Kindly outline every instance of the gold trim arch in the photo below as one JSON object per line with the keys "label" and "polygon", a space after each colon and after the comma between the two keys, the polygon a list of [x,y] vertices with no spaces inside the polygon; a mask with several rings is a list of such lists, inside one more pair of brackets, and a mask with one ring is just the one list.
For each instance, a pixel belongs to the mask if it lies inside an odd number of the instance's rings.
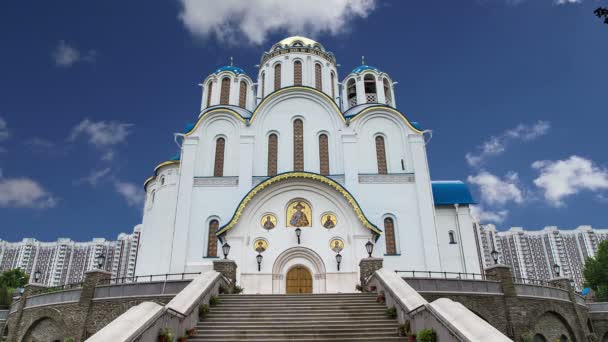
{"label": "gold trim arch", "polygon": [[314,180],[327,185],[336,190],[344,197],[353,209],[360,222],[367,228],[379,235],[383,233],[379,228],[369,221],[353,196],[341,185],[335,181],[327,177],[318,174],[306,172],[288,172],[277,175],[262,182],[249,191],[245,197],[241,201],[229,222],[223,226],[217,231],[216,235],[219,236],[231,229],[237,224],[244,210],[255,196],[264,189],[271,185],[288,179],[297,178]]}

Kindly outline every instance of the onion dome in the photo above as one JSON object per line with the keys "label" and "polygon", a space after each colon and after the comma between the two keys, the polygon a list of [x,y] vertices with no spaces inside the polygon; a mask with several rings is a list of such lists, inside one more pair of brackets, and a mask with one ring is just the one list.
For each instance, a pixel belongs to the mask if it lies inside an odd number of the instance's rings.
{"label": "onion dome", "polygon": [[226,71],[234,73],[235,75],[246,74],[244,70],[241,68],[232,65],[229,65],[218,68],[214,73],[212,73],[216,75],[222,72]]}
{"label": "onion dome", "polygon": [[372,66],[366,65],[361,65],[352,70],[351,74],[359,74],[363,72],[368,70],[372,70],[378,73],[382,73],[381,72],[378,68]]}

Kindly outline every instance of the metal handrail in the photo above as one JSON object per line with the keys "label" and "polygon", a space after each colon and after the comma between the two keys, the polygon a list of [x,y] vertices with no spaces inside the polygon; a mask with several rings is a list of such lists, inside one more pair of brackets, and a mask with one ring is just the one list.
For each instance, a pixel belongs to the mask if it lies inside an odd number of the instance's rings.
{"label": "metal handrail", "polygon": [[560,285],[545,280],[530,278],[512,277],[513,284],[532,285],[548,287],[563,289]]}
{"label": "metal handrail", "polygon": [[49,293],[67,290],[78,289],[83,287],[83,282],[80,282],[76,283],[70,283],[51,287],[47,287],[41,288],[35,291],[34,295]]}
{"label": "metal handrail", "polygon": [[451,272],[429,271],[423,271],[409,270],[405,271],[399,270],[395,270],[395,273],[400,274],[405,274],[400,277],[406,277],[410,274],[412,278],[438,278],[449,279],[472,280],[496,280],[491,276],[484,274],[477,273],[457,272]]}
{"label": "metal handrail", "polygon": [[158,281],[181,280],[186,280],[186,276],[191,275],[197,275],[201,272],[191,272],[189,273],[177,273],[157,274],[140,276],[122,277],[104,279],[98,283],[101,285],[122,284],[129,283],[138,283]]}

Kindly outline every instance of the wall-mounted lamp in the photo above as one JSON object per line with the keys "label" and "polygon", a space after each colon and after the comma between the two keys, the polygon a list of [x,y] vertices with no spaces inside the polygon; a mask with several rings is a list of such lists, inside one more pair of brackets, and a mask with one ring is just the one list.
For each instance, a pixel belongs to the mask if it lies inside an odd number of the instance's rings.
{"label": "wall-mounted lamp", "polygon": [[298,245],[299,245],[301,241],[301,238],[300,240],[302,230],[299,227],[295,229],[296,237],[297,235]]}
{"label": "wall-mounted lamp", "polygon": [[339,252],[337,255],[336,253],[337,269],[339,272],[340,270],[340,265],[342,260],[342,256]]}
{"label": "wall-mounted lamp", "polygon": [[261,269],[261,265],[263,258],[262,254],[261,253],[257,255],[256,258],[258,266],[258,270],[260,273]]}

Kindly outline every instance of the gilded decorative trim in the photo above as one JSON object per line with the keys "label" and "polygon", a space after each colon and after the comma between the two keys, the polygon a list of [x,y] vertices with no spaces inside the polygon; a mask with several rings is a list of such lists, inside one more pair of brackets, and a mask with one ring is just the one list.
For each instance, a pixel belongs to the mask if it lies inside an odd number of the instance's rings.
{"label": "gilded decorative trim", "polygon": [[176,164],[180,164],[180,161],[178,160],[173,160],[171,161],[166,161],[160,164],[154,168],[154,175],[150,177],[147,179],[146,180],[143,185],[145,190],[146,187],[148,183],[155,179],[157,176],[157,171],[161,168],[165,166]]}
{"label": "gilded decorative trim", "polygon": [[231,109],[227,108],[217,108],[204,113],[203,115],[198,118],[197,122],[191,129],[191,130],[185,133],[185,136],[188,136],[194,133],[202,121],[202,119],[212,113],[219,112],[217,111],[227,112],[231,114],[237,118],[237,119],[243,123],[247,123],[246,119],[242,117],[239,113]]}
{"label": "gilded decorative trim", "polygon": [[378,106],[374,106],[367,108],[364,110],[358,113],[354,116],[350,117],[350,122],[352,122],[366,113],[373,110],[378,109],[386,110],[395,114],[404,120],[405,123],[415,132],[421,134],[424,132],[414,127],[411,123],[406,117],[405,115],[395,109],[392,108],[387,106],[380,105]]}
{"label": "gilded decorative trim", "polygon": [[318,174],[306,172],[288,172],[277,175],[262,182],[251,190],[248,193],[241,201],[234,214],[228,223],[220,228],[215,234],[219,236],[226,232],[235,226],[249,203],[257,194],[267,187],[281,181],[293,178],[299,178],[316,180],[333,188],[342,194],[343,196],[353,208],[358,218],[365,227],[379,235],[383,232],[368,220],[354,197],[341,185],[335,181],[327,177]]}

